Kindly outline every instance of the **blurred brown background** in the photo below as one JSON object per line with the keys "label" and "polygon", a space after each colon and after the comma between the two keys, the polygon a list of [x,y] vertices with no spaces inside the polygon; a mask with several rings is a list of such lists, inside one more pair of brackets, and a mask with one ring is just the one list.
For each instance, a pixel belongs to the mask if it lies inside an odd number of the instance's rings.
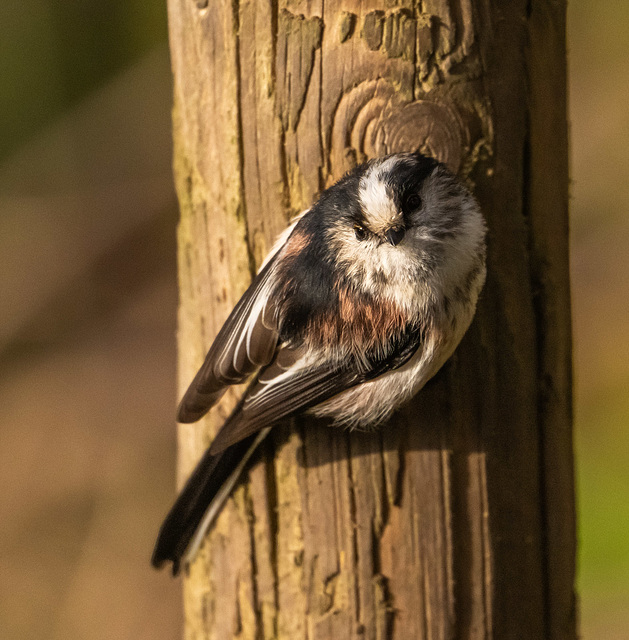
{"label": "blurred brown background", "polygon": [[[170,170],[170,87],[165,4],[130,0],[4,0],[0,5],[0,250],[0,582],[0,639],[155,639],[180,637],[181,622],[179,582],[150,569],[148,561],[157,527],[173,495],[175,458],[176,204]],[[570,93],[572,144],[572,256],[576,383],[576,441],[580,525],[579,583],[583,639],[629,639],[629,152],[629,5],[621,0],[600,3],[572,0],[569,9]]]}

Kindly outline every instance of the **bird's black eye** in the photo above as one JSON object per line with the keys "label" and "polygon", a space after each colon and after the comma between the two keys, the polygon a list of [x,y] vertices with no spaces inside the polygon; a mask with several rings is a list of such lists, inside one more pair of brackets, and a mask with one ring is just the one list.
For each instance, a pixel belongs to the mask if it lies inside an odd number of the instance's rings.
{"label": "bird's black eye", "polygon": [[355,224],[354,227],[355,234],[357,239],[359,240],[363,240],[367,237],[367,232],[365,228],[359,224]]}
{"label": "bird's black eye", "polygon": [[421,205],[421,197],[416,193],[409,193],[404,199],[403,208],[406,213],[417,210]]}

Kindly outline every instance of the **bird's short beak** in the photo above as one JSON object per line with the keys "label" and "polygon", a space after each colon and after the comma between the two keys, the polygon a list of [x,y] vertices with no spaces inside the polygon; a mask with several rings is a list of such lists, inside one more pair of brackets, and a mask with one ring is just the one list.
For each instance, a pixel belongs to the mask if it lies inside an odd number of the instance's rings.
{"label": "bird's short beak", "polygon": [[401,241],[404,237],[406,231],[404,227],[391,227],[385,232],[384,236],[387,242],[388,242],[393,246],[397,246]]}

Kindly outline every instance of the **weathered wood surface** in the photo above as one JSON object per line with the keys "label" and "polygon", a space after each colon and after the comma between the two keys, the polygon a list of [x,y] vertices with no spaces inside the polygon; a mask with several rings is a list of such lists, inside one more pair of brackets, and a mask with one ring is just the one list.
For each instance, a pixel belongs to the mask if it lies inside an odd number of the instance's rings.
{"label": "weathered wood surface", "polygon": [[[168,0],[174,82],[175,173],[182,214],[179,230],[180,306],[180,387],[186,387],[220,326],[285,223],[355,162],[387,152],[419,147],[447,162],[473,184],[490,228],[487,284],[476,320],[453,359],[427,388],[381,432],[347,434],[307,419],[277,428],[264,454],[224,511],[184,584],[187,638],[334,639],[548,638],[554,640],[575,638],[574,569],[574,512],[571,444],[570,335],[567,239],[567,153],[565,109],[565,3],[552,1],[426,0],[422,2],[244,2]],[[234,402],[236,391],[202,423],[180,427],[180,478],[185,477]]]}

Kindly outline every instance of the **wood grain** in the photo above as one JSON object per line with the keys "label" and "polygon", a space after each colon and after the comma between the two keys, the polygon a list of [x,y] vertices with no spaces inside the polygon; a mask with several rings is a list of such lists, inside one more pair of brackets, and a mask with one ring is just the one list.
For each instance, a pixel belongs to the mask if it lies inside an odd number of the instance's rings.
{"label": "wood grain", "polygon": [[[567,153],[565,107],[565,3],[548,1],[428,0],[421,2],[244,2],[168,0],[174,84],[175,177],[182,211],[179,232],[180,311],[179,315],[180,385],[183,391],[226,316],[286,222],[353,165],[375,155],[419,148],[445,161],[474,187],[490,227],[487,285],[474,324],[453,359],[423,391],[380,432],[348,434],[307,418],[278,427],[244,483],[236,490],[184,582],[187,638],[388,639],[575,639],[574,568],[574,507],[571,446],[570,333],[567,252]],[[185,477],[238,396],[236,390],[202,423],[180,426],[180,479]]]}

